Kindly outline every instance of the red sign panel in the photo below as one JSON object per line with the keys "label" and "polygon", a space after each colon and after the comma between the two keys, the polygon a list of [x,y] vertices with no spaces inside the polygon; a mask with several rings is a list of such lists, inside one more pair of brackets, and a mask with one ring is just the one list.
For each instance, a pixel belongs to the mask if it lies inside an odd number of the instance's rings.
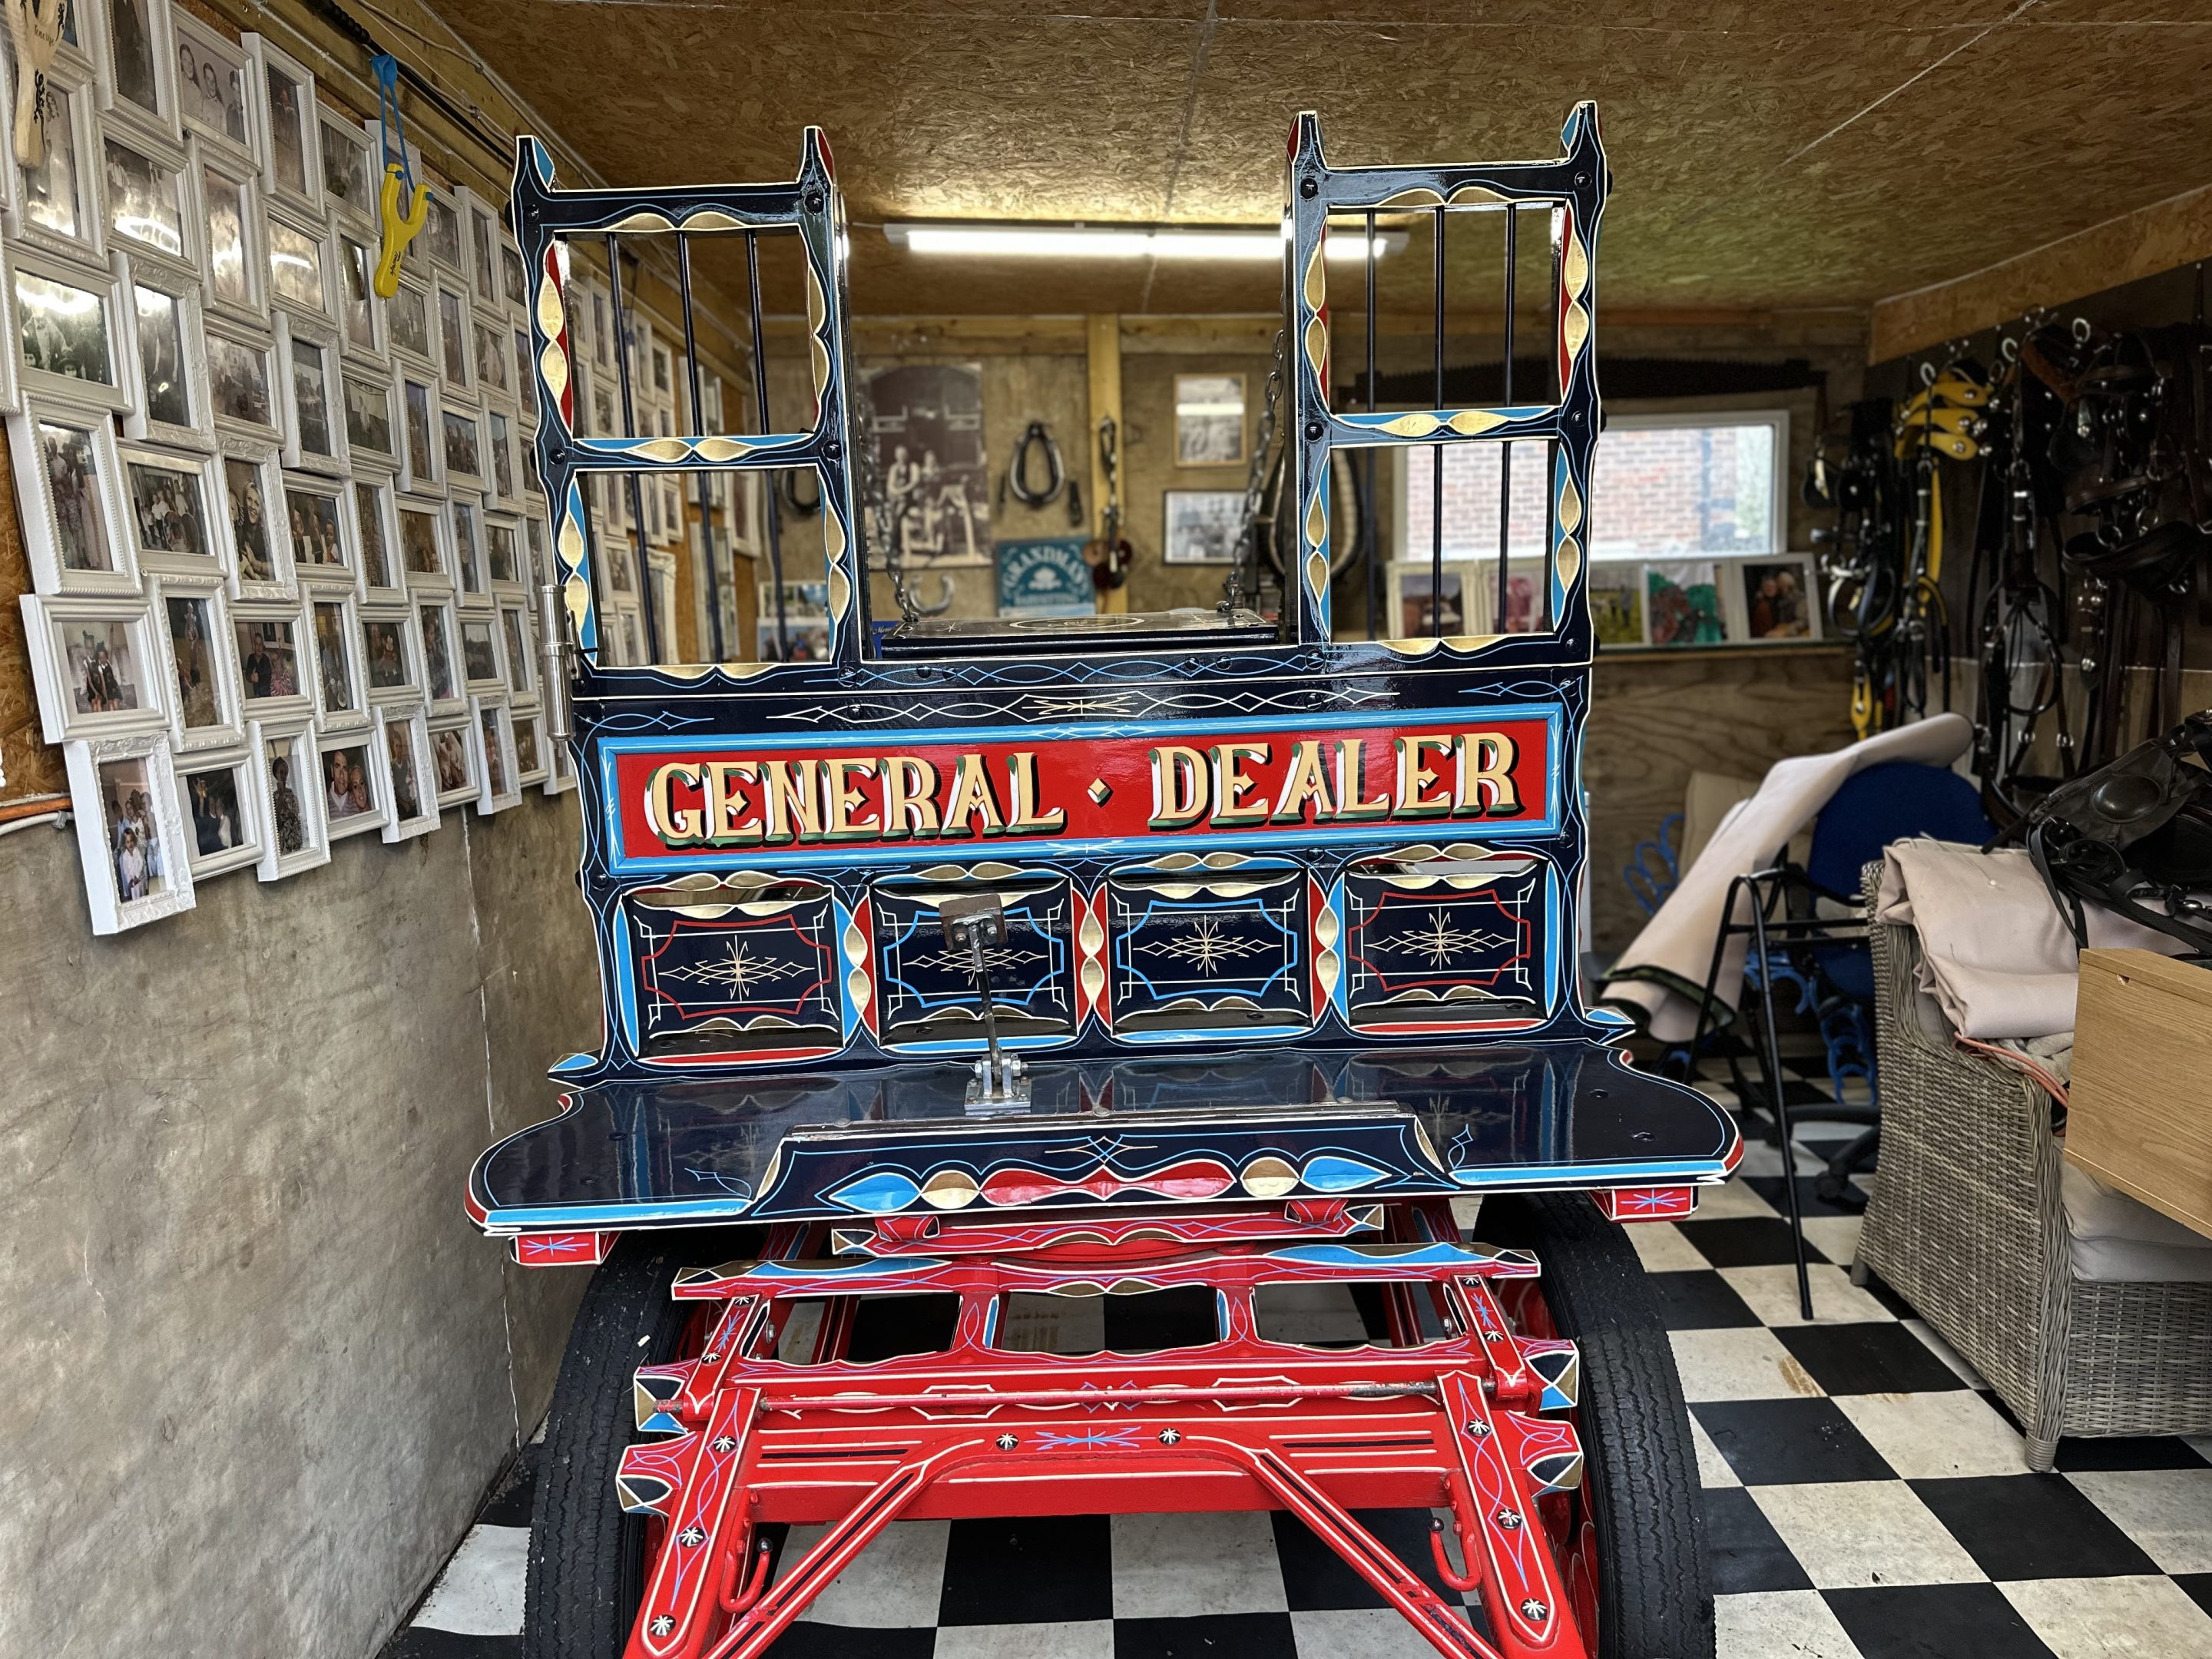
{"label": "red sign panel", "polygon": [[1018,839],[1158,838],[1388,823],[1415,832],[1547,822],[1553,762],[1545,719],[1522,718],[1484,723],[1398,725],[1322,737],[1283,732],[1212,733],[1198,725],[1167,738],[1061,738],[983,743],[750,749],[740,741],[687,751],[618,754],[614,772],[625,855],[662,859],[691,850],[835,844],[927,845]]}

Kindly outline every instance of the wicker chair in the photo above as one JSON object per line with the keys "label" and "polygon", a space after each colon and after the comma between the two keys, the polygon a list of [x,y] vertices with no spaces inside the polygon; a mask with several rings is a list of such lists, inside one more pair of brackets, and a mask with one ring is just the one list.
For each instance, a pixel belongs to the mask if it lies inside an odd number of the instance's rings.
{"label": "wicker chair", "polygon": [[[2051,1098],[2027,1079],[1958,1047],[1935,1000],[1915,988],[1920,944],[1911,927],[1875,924],[1869,928],[1876,987],[1876,1038],[1884,1121],[1879,1167],[1851,1273],[1862,1281],[1869,1268],[1892,1286],[1993,1387],[2026,1429],[2029,1468],[2050,1470],[2060,1437],[2194,1433],[2212,1431],[2212,1283],[2096,1282],[2074,1273],[2059,1186],[2062,1139],[2052,1132]],[[1879,865],[1869,866],[1866,891],[1870,914]]]}

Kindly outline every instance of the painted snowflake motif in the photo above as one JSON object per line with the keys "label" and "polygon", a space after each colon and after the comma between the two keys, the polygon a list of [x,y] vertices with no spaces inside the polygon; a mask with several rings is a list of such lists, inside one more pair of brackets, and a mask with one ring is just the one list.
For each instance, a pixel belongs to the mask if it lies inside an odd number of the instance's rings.
{"label": "painted snowflake motif", "polygon": [[658,976],[663,981],[726,988],[734,1000],[742,1000],[756,989],[800,971],[796,963],[751,955],[747,940],[731,940],[726,955],[661,970]]}
{"label": "painted snowflake motif", "polygon": [[688,1547],[695,1547],[703,1541],[706,1535],[703,1529],[695,1524],[684,1529],[678,1536],[678,1542]]}
{"label": "painted snowflake motif", "polygon": [[1189,965],[1207,975],[1216,974],[1224,963],[1232,963],[1246,957],[1264,952],[1267,947],[1255,940],[1227,933],[1219,917],[1205,916],[1194,919],[1184,933],[1170,939],[1146,944],[1139,948],[1141,954],[1159,957]]}
{"label": "painted snowflake motif", "polygon": [[655,1617],[648,1626],[649,1633],[655,1638],[665,1638],[673,1633],[676,1622],[672,1615],[665,1613]]}
{"label": "painted snowflake motif", "polygon": [[1424,957],[1431,968],[1441,969],[1455,965],[1464,957],[1478,951],[1498,949],[1512,942],[1502,935],[1452,926],[1446,911],[1439,908],[1430,911],[1425,924],[1376,942],[1379,949],[1390,951],[1404,951]]}

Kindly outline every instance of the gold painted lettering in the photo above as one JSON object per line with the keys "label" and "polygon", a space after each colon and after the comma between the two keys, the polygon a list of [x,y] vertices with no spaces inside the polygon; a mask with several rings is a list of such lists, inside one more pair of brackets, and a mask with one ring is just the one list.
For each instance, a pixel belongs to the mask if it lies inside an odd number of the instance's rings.
{"label": "gold painted lettering", "polygon": [[1393,818],[1420,818],[1449,816],[1453,807],[1449,796],[1427,797],[1424,792],[1441,781],[1442,774],[1430,766],[1427,758],[1433,754],[1439,763],[1452,753],[1453,739],[1441,735],[1418,735],[1411,738],[1401,737],[1395,739],[1397,762],[1397,799]]}
{"label": "gold painted lettering", "polygon": [[934,799],[939,781],[935,769],[920,759],[908,755],[888,757],[884,763],[884,796],[883,838],[901,840],[910,833],[918,837],[929,837],[938,834],[939,822]]}
{"label": "gold painted lettering", "polygon": [[1308,739],[1297,742],[1288,776],[1272,817],[1274,822],[1296,823],[1304,821],[1305,805],[1310,799],[1314,805],[1314,823],[1330,822],[1335,811],[1327,769],[1322,757],[1320,739]]}
{"label": "gold painted lettering", "polygon": [[1455,811],[1464,813],[1483,813],[1492,816],[1510,816],[1520,811],[1520,801],[1511,773],[1517,757],[1517,746],[1510,737],[1502,732],[1460,733],[1454,740],[1459,774]]}
{"label": "gold painted lettering", "polygon": [[950,835],[969,828],[970,820],[981,814],[980,834],[988,837],[1006,834],[1004,820],[992,791],[983,757],[979,753],[963,754],[944,815],[944,834]]}
{"label": "gold painted lettering", "polygon": [[823,839],[817,759],[808,757],[794,762],[775,760],[762,763],[767,823],[765,839],[769,844],[783,844],[796,840],[808,843]]}
{"label": "gold painted lettering", "polygon": [[1172,745],[1150,750],[1154,806],[1146,827],[1155,830],[1182,829],[1194,824],[1205,816],[1210,803],[1209,776],[1206,757],[1194,748]]}
{"label": "gold painted lettering", "polygon": [[696,790],[702,786],[700,769],[681,763],[668,763],[656,769],[649,781],[647,793],[648,819],[657,836],[668,847],[696,844],[703,838],[699,809],[674,807],[672,789],[679,780]]}
{"label": "gold painted lettering", "polygon": [[1258,787],[1258,781],[1245,775],[1243,769],[1249,760],[1265,764],[1272,758],[1271,745],[1263,743],[1232,742],[1213,746],[1211,751],[1215,772],[1215,794],[1217,804],[1212,821],[1215,825],[1232,825],[1265,823],[1268,815],[1269,803],[1264,796],[1248,805],[1241,799],[1244,794]]}
{"label": "gold painted lettering", "polygon": [[1373,799],[1364,799],[1364,739],[1344,739],[1339,744],[1335,818],[1341,823],[1388,818],[1392,805],[1388,792]]}
{"label": "gold painted lettering", "polygon": [[757,842],[762,838],[762,828],[757,823],[747,824],[739,822],[747,803],[734,785],[737,780],[757,783],[758,766],[752,761],[710,762],[706,765],[707,823],[706,840],[714,846]]}
{"label": "gold painted lettering", "polygon": [[1012,833],[1055,832],[1066,827],[1065,810],[1054,808],[1041,813],[1037,810],[1038,789],[1036,754],[1032,751],[1016,751],[1010,756],[1008,763],[1012,787],[1012,816],[1008,829]]}
{"label": "gold painted lettering", "polygon": [[824,839],[832,842],[878,838],[881,827],[872,813],[863,817],[854,817],[854,809],[866,805],[866,794],[850,783],[853,777],[871,778],[876,775],[877,762],[873,757],[836,757],[828,758],[823,763],[827,824]]}

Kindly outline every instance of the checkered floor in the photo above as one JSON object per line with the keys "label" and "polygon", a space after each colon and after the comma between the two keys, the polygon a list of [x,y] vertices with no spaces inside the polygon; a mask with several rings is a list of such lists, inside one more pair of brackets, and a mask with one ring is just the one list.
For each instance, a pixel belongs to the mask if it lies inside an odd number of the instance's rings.
{"label": "checkered floor", "polygon": [[[2065,1441],[2054,1474],[2027,1473],[2019,1428],[1971,1370],[1890,1291],[1847,1282],[1858,1220],[1820,1204],[1812,1189],[1816,1158],[1856,1131],[1816,1120],[1827,1085],[1799,1079],[1790,1085],[1801,1119],[1796,1170],[1813,1255],[1814,1322],[1798,1317],[1779,1154],[1751,1127],[1744,1169],[1688,1222],[1630,1228],[1666,1312],[1692,1413],[1710,1520],[1721,1659],[2184,1659],[2212,1655],[2212,1439]],[[864,1555],[772,1650],[782,1659],[1418,1659],[1434,1651],[1297,1522],[1283,1515],[1229,1514],[900,1523]],[[534,1447],[469,1534],[429,1597],[382,1659],[487,1659],[518,1654]],[[1431,1577],[1426,1511],[1381,1511],[1363,1516],[1410,1566]],[[787,1562],[817,1534],[798,1528],[782,1547]]]}

